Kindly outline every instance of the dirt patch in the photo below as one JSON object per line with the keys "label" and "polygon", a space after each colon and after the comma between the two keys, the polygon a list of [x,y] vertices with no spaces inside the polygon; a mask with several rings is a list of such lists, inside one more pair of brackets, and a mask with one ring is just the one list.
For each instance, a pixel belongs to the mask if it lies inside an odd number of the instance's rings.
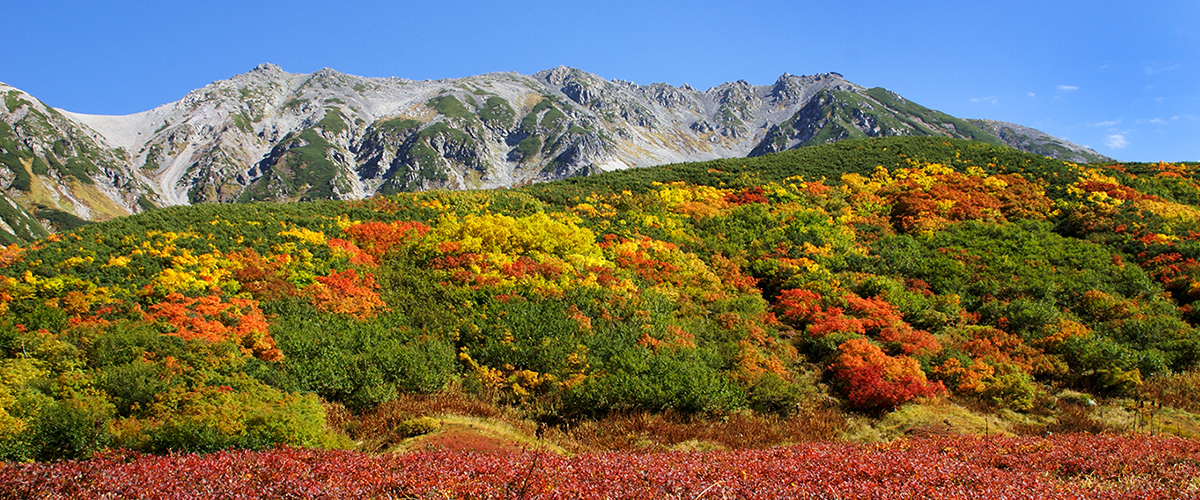
{"label": "dirt patch", "polygon": [[400,451],[431,451],[436,450],[458,452],[502,453],[517,453],[534,448],[531,444],[499,435],[487,427],[469,423],[456,423],[444,422],[440,430],[424,435],[411,438],[400,445]]}

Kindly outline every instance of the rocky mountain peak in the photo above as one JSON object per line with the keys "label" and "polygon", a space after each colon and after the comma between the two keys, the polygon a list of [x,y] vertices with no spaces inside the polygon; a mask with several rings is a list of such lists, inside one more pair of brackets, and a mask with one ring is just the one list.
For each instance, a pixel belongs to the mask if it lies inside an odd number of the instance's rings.
{"label": "rocky mountain peak", "polygon": [[586,81],[600,79],[596,76],[578,69],[565,66],[559,66],[552,69],[544,70],[534,74],[533,77],[552,85],[560,86],[570,81],[577,80],[582,80]]}
{"label": "rocky mountain peak", "polygon": [[86,219],[101,219],[157,206],[194,203],[364,197],[403,190],[486,188],[519,185],[606,170],[762,154],[847,138],[895,135],[947,135],[1007,144],[1052,155],[1073,155],[1085,149],[1012,124],[971,123],[928,110],[883,89],[864,89],[833,73],[803,76],[784,73],[771,85],[755,86],[744,80],[721,84],[701,93],[691,86],[614,81],[565,65],[526,76],[500,73],[433,81],[358,77],[327,68],[309,74],[289,73],[267,62],[250,71],[193,91],[179,101],[128,116],[90,116],[49,109],[19,90],[0,87],[6,99],[0,118],[8,127],[0,127],[0,188],[17,203],[46,203],[24,191],[34,185],[57,186],[56,210]]}
{"label": "rocky mountain peak", "polygon": [[255,72],[270,74],[274,75],[284,73],[281,67],[277,65],[270,63],[261,63],[255,67],[252,71]]}

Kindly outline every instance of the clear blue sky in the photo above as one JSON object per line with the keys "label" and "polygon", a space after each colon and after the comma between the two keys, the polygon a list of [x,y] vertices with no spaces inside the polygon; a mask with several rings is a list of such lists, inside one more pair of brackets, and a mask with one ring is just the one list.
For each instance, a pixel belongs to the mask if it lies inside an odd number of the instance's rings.
{"label": "clear blue sky", "polygon": [[701,90],[737,79],[768,85],[784,72],[799,75],[837,71],[856,84],[890,89],[915,102],[963,118],[987,118],[1023,124],[1076,142],[1123,161],[1200,161],[1200,0],[1120,2],[1033,0],[946,2],[861,1],[776,1],[751,3],[688,1],[385,1],[347,0],[341,2],[216,0],[188,2],[0,0],[6,22],[0,80],[29,92],[49,105],[86,114],[129,114],[177,100],[191,90],[271,61],[289,72],[306,73],[326,67],[361,76],[430,79],[461,77],[496,71],[530,73],[560,65],[575,67],[611,79],[691,85]]}

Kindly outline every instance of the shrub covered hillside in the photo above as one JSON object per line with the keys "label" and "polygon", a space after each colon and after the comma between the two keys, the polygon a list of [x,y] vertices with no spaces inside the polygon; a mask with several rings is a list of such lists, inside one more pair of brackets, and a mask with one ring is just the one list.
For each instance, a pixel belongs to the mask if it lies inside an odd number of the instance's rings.
{"label": "shrub covered hillside", "polygon": [[787,413],[805,401],[833,396],[848,410],[876,416],[918,398],[962,397],[1019,412],[1032,411],[1041,394],[1068,388],[1099,396],[1129,394],[1149,379],[1188,372],[1200,358],[1195,300],[1200,297],[1200,195],[1195,164],[1075,165],[978,143],[926,137],[847,141],[762,157],[624,171],[513,190],[408,193],[360,202],[218,205],[169,208],[98,224],[0,252],[0,458],[10,460],[74,458],[108,446],[150,451],[343,445],[345,439],[324,425],[328,402],[362,413],[405,393],[431,393],[450,387],[512,405],[549,424],[628,410],[708,414],[736,411]]}

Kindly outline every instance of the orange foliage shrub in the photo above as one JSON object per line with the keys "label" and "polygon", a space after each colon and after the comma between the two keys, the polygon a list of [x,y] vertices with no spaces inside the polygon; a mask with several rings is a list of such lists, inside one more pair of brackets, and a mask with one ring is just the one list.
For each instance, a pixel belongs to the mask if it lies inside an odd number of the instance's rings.
{"label": "orange foliage shrub", "polygon": [[758,280],[745,274],[737,263],[720,254],[716,254],[712,257],[710,265],[712,269],[721,279],[724,284],[739,292],[745,293],[752,292],[756,292],[760,293],[757,287]]}
{"label": "orange foliage shrub", "polygon": [[965,368],[957,358],[951,358],[933,369],[934,376],[950,383],[956,392],[965,393],[982,393],[986,388],[985,381],[995,375],[995,369],[986,363],[977,360]]}
{"label": "orange foliage shrub", "polygon": [[942,350],[942,346],[929,332],[914,329],[902,319],[900,312],[890,303],[878,298],[863,298],[848,294],[843,297],[848,303],[847,311],[861,320],[867,334],[888,345],[902,354],[919,356],[935,354]]}
{"label": "orange foliage shrub", "polygon": [[374,266],[378,266],[378,259],[374,256],[367,253],[360,248],[353,242],[339,238],[331,238],[327,243],[331,250],[334,256],[348,258],[352,265],[361,266],[365,265]]}
{"label": "orange foliage shrub", "polygon": [[176,329],[168,334],[191,340],[205,340],[213,342],[231,341],[242,347],[244,351],[266,361],[282,361],[282,354],[269,334],[267,322],[255,299],[229,298],[227,302],[215,294],[193,299],[178,293],[171,293],[166,296],[163,301],[149,306],[145,318],[149,321],[163,321]]}
{"label": "orange foliage shrub", "polygon": [[21,259],[21,257],[26,249],[15,244],[12,244],[6,247],[0,246],[0,268],[4,268]]}
{"label": "orange foliage shrub", "polygon": [[316,282],[304,288],[304,294],[308,296],[313,305],[324,311],[339,314],[346,314],[359,319],[369,319],[385,309],[386,305],[377,292],[378,286],[370,273],[359,274],[353,268],[341,271],[334,272],[327,276],[315,277]]}
{"label": "orange foliage shrub", "polygon": [[734,378],[748,384],[757,383],[765,374],[772,373],[786,380],[792,376],[785,367],[784,361],[779,358],[777,353],[765,352],[752,342],[748,340],[738,341],[739,352],[734,356],[734,366],[732,372]]}
{"label": "orange foliage shrub", "polygon": [[360,224],[348,227],[343,231],[355,245],[368,255],[373,258],[372,264],[377,265],[379,259],[383,257],[391,247],[403,241],[425,235],[431,229],[426,224],[414,221],[397,221],[392,223],[372,222]]}
{"label": "orange foliage shrub", "polygon": [[277,255],[270,258],[264,258],[251,248],[246,248],[238,252],[229,253],[228,257],[237,265],[232,277],[241,284],[241,290],[254,296],[258,301],[278,300],[288,296],[294,296],[298,293],[294,285],[286,280],[287,272],[284,267],[287,263],[287,255]]}
{"label": "orange foliage shrub", "polygon": [[724,198],[726,202],[733,204],[740,205],[754,203],[768,204],[769,200],[764,195],[764,191],[762,187],[756,186],[755,187],[747,188],[739,192],[727,194]]}
{"label": "orange foliage shrub", "polygon": [[995,175],[986,177],[955,172],[949,172],[929,176],[913,175],[885,187],[878,192],[891,204],[891,220],[898,230],[909,232],[921,232],[939,229],[950,221],[973,220],[991,220],[1002,222],[1011,219],[1044,219],[1054,206],[1041,188],[1018,175]]}
{"label": "orange foliage shrub", "polygon": [[799,289],[789,289],[782,292],[776,302],[776,307],[779,311],[779,315],[784,322],[796,327],[801,328],[812,320],[817,313],[823,310],[822,305],[822,299],[820,295],[812,291]]}
{"label": "orange foliage shrub", "polygon": [[963,349],[975,359],[987,361],[994,365],[1012,364],[1018,367],[1023,371],[1034,375],[1045,374],[1056,374],[1066,369],[1061,364],[1041,350],[1024,342],[1018,335],[993,328],[983,328],[975,331],[973,338],[964,345]]}

